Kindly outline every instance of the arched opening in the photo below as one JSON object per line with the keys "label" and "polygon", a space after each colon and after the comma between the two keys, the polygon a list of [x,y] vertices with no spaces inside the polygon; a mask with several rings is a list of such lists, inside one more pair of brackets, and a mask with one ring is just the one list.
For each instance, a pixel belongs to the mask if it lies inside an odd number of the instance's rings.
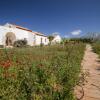
{"label": "arched opening", "polygon": [[15,34],[11,32],[9,32],[6,34],[6,38],[5,42],[6,46],[13,46],[14,42],[15,42],[16,38]]}

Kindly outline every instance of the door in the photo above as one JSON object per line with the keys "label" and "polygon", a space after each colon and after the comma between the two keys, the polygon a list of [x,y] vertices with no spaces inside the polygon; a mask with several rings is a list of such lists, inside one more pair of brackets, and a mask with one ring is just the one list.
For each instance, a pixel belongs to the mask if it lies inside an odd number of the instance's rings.
{"label": "door", "polygon": [[6,35],[6,41],[5,39],[6,46],[13,46],[14,42],[15,42],[16,38],[15,34],[11,32],[8,32]]}

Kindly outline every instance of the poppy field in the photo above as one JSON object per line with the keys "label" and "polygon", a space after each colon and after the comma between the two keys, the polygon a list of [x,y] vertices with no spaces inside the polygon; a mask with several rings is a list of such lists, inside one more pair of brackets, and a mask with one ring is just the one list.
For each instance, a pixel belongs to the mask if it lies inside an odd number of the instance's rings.
{"label": "poppy field", "polygon": [[80,71],[81,67],[81,63],[84,53],[85,45],[84,43],[80,43],[70,44],[70,43],[63,46],[64,45],[60,45],[41,47],[32,47],[22,48],[4,49],[0,49],[0,100],[75,100],[75,96],[73,94],[73,90],[76,84],[77,84],[78,78]]}

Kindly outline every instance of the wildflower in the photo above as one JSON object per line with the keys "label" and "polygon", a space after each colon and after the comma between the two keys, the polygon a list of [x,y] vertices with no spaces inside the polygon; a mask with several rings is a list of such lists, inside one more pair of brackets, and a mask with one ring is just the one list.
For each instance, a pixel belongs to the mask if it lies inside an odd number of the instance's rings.
{"label": "wildflower", "polygon": [[7,60],[7,61],[1,63],[1,65],[4,67],[2,68],[8,69],[11,65],[11,61]]}

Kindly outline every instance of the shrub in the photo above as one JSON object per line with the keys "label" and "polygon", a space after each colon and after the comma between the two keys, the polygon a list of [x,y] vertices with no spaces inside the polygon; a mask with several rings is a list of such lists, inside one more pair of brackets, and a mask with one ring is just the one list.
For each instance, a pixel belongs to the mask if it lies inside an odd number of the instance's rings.
{"label": "shrub", "polygon": [[27,46],[27,40],[25,39],[23,40],[18,40],[14,42],[14,47],[23,47]]}
{"label": "shrub", "polygon": [[0,48],[3,48],[5,46],[1,45],[0,44]]}

